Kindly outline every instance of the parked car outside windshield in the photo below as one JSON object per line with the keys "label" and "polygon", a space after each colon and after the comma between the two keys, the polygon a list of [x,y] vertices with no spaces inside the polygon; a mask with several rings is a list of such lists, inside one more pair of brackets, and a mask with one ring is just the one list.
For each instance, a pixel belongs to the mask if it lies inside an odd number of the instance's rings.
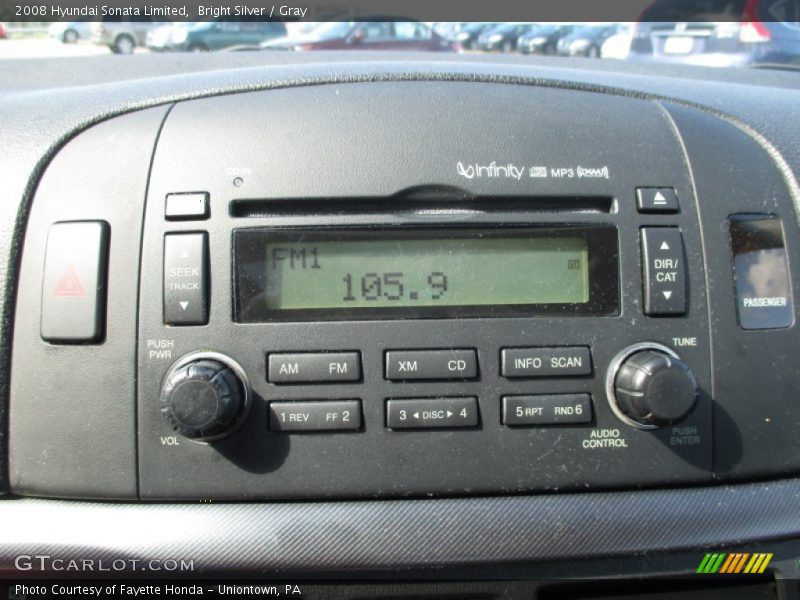
{"label": "parked car outside windshield", "polygon": [[557,47],[558,53],[565,56],[582,56],[592,58],[596,58],[600,57],[602,45],[607,39],[620,31],[620,25],[606,25],[602,26],[589,26],[576,29],[575,31],[559,40]]}
{"label": "parked car outside windshield", "polygon": [[199,23],[166,25],[148,32],[146,44],[149,49],[155,51],[178,51],[201,52],[219,50],[243,44],[256,45],[268,40],[285,36],[287,32],[285,24],[277,21],[257,22],[203,22]]}
{"label": "parked car outside windshield", "polygon": [[568,25],[545,25],[532,28],[518,39],[517,46],[520,52],[526,54],[538,54],[551,55],[556,54],[558,40],[574,31],[574,26]]}
{"label": "parked car outside windshield", "polygon": [[80,40],[90,40],[92,33],[92,23],[88,21],[70,21],[66,22],[60,22],[52,23],[48,28],[48,34],[53,38],[67,44],[72,44],[76,43]]}
{"label": "parked car outside windshield", "polygon": [[497,23],[470,23],[470,24],[463,26],[459,29],[458,33],[454,35],[453,40],[459,43],[465,50],[474,50],[477,46],[477,41],[481,33],[497,26]]}
{"label": "parked car outside windshield", "polygon": [[113,19],[92,23],[92,42],[97,45],[109,47],[114,54],[131,54],[139,47],[145,47],[147,34],[153,29],[163,24],[146,21],[136,21]]}
{"label": "parked car outside windshield", "polygon": [[393,51],[402,50],[425,51],[460,51],[458,44],[444,39],[426,24],[412,21],[347,21],[326,23],[322,24],[305,35],[290,36],[262,43],[261,48],[267,50],[294,50],[299,51],[322,50],[378,50]]}
{"label": "parked car outside windshield", "polygon": [[202,22],[138,20],[122,17],[84,18],[54,23],[13,23],[0,49],[0,58],[78,57],[111,52],[115,54],[275,50],[312,51],[334,50],[492,53],[496,56],[518,52],[533,61],[552,56],[729,68],[754,66],[787,69],[800,67],[800,4],[791,0],[654,0],[641,13],[639,22],[453,22],[422,22],[390,15],[361,15],[340,20],[320,21],[243,20],[219,18]]}
{"label": "parked car outside windshield", "polygon": [[639,62],[674,63],[718,67],[730,67],[756,65],[800,65],[800,3],[783,0],[702,0],[692,3],[669,0],[655,0],[644,12],[635,27],[628,60]]}
{"label": "parked car outside windshield", "polygon": [[479,49],[486,51],[496,51],[511,52],[517,50],[517,41],[519,37],[531,30],[534,25],[526,23],[508,23],[481,33],[478,39],[477,45]]}

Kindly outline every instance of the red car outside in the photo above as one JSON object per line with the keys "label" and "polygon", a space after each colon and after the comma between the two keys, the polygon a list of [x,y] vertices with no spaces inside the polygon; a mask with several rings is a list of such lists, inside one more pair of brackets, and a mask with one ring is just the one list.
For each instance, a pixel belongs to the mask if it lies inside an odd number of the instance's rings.
{"label": "red car outside", "polygon": [[268,41],[261,44],[261,49],[290,50],[378,50],[393,51],[402,50],[425,51],[460,51],[460,46],[441,37],[425,24],[412,21],[340,21],[323,23],[305,35],[297,37],[286,37]]}

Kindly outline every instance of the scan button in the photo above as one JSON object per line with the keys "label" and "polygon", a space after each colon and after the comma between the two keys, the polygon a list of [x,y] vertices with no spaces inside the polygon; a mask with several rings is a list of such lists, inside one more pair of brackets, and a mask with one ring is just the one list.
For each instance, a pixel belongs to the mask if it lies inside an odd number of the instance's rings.
{"label": "scan button", "polygon": [[592,372],[590,348],[582,347],[541,347],[519,348],[505,348],[501,350],[501,365],[502,375],[509,378],[579,376],[590,375]]}

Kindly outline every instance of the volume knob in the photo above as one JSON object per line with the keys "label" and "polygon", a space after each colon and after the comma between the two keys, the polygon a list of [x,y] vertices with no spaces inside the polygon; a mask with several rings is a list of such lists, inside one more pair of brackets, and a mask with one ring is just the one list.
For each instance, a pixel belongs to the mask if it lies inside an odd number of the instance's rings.
{"label": "volume knob", "polygon": [[219,360],[200,357],[180,363],[169,372],[162,387],[161,400],[161,410],[174,431],[187,438],[205,441],[216,439],[230,432],[238,425],[246,407],[247,393],[246,384],[232,366]]}
{"label": "volume knob", "polygon": [[620,412],[634,425],[642,427],[651,427],[675,423],[685,418],[695,406],[698,395],[698,383],[690,368],[679,358],[670,351],[666,352],[656,348],[645,348],[629,354],[621,360],[613,376],[613,397],[610,398],[615,405],[616,412]]}

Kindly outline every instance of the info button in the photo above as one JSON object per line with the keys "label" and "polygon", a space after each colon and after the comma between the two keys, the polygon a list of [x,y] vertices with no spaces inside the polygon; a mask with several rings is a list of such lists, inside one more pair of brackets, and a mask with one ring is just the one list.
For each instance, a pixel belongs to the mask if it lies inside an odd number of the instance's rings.
{"label": "info button", "polygon": [[501,350],[501,361],[502,375],[508,378],[553,377],[590,375],[592,371],[590,351],[588,347],[531,347],[529,348],[506,348]]}

